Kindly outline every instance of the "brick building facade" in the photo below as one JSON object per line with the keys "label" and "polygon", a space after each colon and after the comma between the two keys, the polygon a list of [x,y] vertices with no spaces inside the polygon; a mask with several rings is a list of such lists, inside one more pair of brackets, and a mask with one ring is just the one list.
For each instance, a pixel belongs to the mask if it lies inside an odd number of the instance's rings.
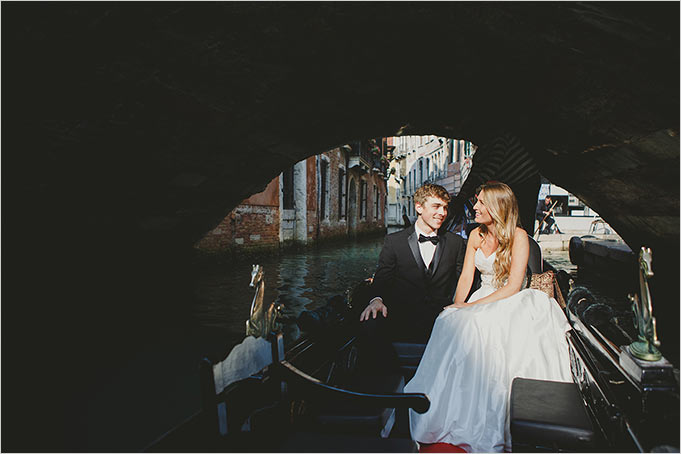
{"label": "brick building facade", "polygon": [[265,244],[276,244],[279,240],[279,216],[280,218],[278,187],[278,178],[274,178],[268,185],[265,190],[244,200],[212,230],[203,237],[195,246],[200,249],[211,251],[229,250],[235,247]]}
{"label": "brick building facade", "polygon": [[356,142],[303,160],[283,172],[269,183],[265,190],[244,200],[212,230],[194,245],[199,250],[215,252],[276,248],[288,244],[304,244],[331,238],[340,238],[385,231],[386,189],[385,175],[387,164],[380,149],[376,151],[375,142]]}

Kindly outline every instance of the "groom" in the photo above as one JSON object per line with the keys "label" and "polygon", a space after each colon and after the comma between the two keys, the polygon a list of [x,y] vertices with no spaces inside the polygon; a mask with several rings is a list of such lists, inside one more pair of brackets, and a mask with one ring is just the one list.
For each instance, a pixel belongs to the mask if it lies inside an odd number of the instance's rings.
{"label": "groom", "polygon": [[390,341],[406,341],[426,343],[430,335],[435,319],[445,306],[451,304],[458,279],[462,269],[465,252],[465,243],[461,237],[440,228],[446,217],[450,197],[446,189],[438,185],[426,184],[415,190],[414,201],[418,217],[415,224],[403,230],[386,236],[371,288],[373,297],[359,317],[363,325],[363,344],[374,353],[369,354],[377,361],[383,361],[386,355],[394,355],[389,346]]}

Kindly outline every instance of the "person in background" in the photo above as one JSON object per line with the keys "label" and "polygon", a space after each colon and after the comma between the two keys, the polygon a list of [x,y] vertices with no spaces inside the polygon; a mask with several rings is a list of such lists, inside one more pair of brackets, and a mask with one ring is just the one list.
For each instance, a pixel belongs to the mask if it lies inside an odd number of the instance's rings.
{"label": "person in background", "polygon": [[411,224],[411,222],[408,216],[407,216],[405,207],[402,207],[402,215],[404,228],[408,228]]}
{"label": "person in background", "polygon": [[553,202],[550,195],[546,195],[545,200],[539,200],[537,204],[536,211],[536,218],[539,223],[538,229],[542,227],[541,226],[542,222],[546,223],[546,226],[541,233],[551,233],[551,228],[555,222],[553,218],[552,211],[551,207]]}

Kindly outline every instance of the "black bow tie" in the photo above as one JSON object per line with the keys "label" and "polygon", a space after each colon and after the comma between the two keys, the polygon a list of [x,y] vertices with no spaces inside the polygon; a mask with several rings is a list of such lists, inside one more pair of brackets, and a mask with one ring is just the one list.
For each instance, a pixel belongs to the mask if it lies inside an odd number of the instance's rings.
{"label": "black bow tie", "polygon": [[437,245],[439,241],[439,237],[437,236],[426,236],[422,234],[419,234],[419,238],[418,239],[419,243],[422,243],[428,241],[432,242],[435,245]]}

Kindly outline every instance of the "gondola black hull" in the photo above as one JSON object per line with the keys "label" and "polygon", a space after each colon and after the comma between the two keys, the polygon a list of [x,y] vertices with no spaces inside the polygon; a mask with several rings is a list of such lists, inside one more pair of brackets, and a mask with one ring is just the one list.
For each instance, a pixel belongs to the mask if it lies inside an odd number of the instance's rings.
{"label": "gondola black hull", "polygon": [[[373,377],[371,381],[357,375],[356,363],[361,352],[356,341],[358,313],[351,301],[362,301],[368,284],[364,283],[353,291],[349,304],[342,309],[336,301],[324,320],[318,318],[316,327],[308,326],[310,334],[297,342],[278,358],[276,350],[281,350],[281,336],[271,335],[274,362],[255,374],[231,384],[214,398],[204,398],[204,409],[149,446],[148,452],[416,452],[418,447],[410,438],[408,427],[408,408],[427,411],[427,398],[422,395],[404,396],[402,386],[412,375],[425,346],[414,344],[396,345],[402,366],[402,377]],[[577,288],[566,309],[572,328],[567,334],[574,384],[546,384],[546,393],[561,401],[548,406],[553,413],[536,416],[537,387],[514,383],[510,408],[514,452],[639,452],[679,450],[679,407],[678,374],[641,385],[621,363],[626,337],[606,314],[598,313],[602,308],[586,290]],[[214,394],[208,377],[203,384],[204,396]],[[543,419],[543,423],[533,423],[532,417]]]}

